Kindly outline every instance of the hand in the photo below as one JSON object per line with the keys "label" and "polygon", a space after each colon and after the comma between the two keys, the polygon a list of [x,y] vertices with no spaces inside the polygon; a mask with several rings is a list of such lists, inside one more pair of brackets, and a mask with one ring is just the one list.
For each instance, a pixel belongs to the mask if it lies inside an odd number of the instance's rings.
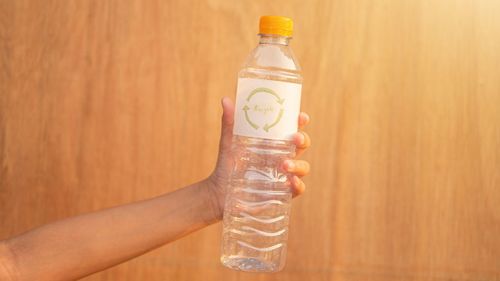
{"label": "hand", "polygon": [[[215,170],[207,180],[210,189],[213,195],[214,203],[218,212],[217,216],[222,219],[225,197],[225,187],[228,183],[232,172],[232,157],[231,152],[233,134],[234,112],[235,108],[233,103],[228,97],[224,97],[221,102],[223,109],[222,124],[218,158]],[[283,169],[293,175],[290,179],[292,193],[294,197],[302,194],[305,190],[305,185],[301,178],[309,173],[310,167],[308,161],[293,159],[283,161]],[[293,140],[296,146],[296,157],[300,156],[311,144],[310,138],[306,133],[301,131],[295,134]],[[301,111],[298,122],[299,129],[302,129],[309,123],[310,117],[305,113]]]}

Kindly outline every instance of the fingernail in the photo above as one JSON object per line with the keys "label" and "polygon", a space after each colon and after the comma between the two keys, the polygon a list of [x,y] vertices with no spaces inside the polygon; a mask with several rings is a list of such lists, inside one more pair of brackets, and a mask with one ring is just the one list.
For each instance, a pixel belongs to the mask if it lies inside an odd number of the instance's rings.
{"label": "fingernail", "polygon": [[293,171],[294,167],[295,169],[295,163],[294,165],[293,161],[289,160],[286,161],[287,170],[289,171]]}
{"label": "fingernail", "polygon": [[297,137],[299,144],[303,144],[305,139],[303,134],[301,133],[299,133]]}

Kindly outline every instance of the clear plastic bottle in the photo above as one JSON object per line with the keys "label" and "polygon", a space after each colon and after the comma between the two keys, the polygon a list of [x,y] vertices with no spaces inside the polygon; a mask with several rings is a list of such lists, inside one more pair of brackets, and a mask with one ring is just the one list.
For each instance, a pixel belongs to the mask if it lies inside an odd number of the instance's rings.
{"label": "clear plastic bottle", "polygon": [[289,18],[274,16],[265,16],[260,18],[260,41],[258,46],[252,51],[238,76],[233,145],[234,167],[225,203],[221,262],[229,268],[246,271],[265,272],[279,271],[284,267],[287,249],[288,227],[291,203],[289,175],[280,168],[284,160],[294,157],[295,147],[292,141],[293,134],[297,131],[302,79],[299,66],[289,46],[292,32],[292,22]]}

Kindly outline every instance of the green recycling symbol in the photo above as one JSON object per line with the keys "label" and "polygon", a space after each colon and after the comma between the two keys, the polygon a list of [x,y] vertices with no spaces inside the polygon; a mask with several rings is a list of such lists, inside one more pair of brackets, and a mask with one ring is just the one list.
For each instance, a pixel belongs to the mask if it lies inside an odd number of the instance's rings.
{"label": "green recycling symbol", "polygon": [[250,126],[256,130],[260,129],[260,126],[254,122],[248,112],[251,108],[249,104],[254,96],[258,93],[264,93],[272,96],[275,98],[275,102],[280,105],[280,109],[278,114],[274,120],[270,123],[267,123],[262,126],[262,128],[266,133],[273,127],[277,125],[280,121],[282,117],[284,112],[283,105],[285,99],[280,97],[279,95],[272,90],[268,88],[260,87],[262,88],[257,88],[250,92],[246,99],[246,103],[242,109],[245,114],[245,119]]}

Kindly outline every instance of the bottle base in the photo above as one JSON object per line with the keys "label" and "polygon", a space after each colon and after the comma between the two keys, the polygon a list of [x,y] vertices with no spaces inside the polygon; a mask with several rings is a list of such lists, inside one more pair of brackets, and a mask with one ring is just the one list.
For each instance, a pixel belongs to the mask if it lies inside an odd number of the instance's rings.
{"label": "bottle base", "polygon": [[222,256],[221,259],[222,264],[227,267],[235,270],[239,270],[249,272],[276,272],[282,270],[276,264],[264,261],[260,259],[248,257],[234,256]]}

